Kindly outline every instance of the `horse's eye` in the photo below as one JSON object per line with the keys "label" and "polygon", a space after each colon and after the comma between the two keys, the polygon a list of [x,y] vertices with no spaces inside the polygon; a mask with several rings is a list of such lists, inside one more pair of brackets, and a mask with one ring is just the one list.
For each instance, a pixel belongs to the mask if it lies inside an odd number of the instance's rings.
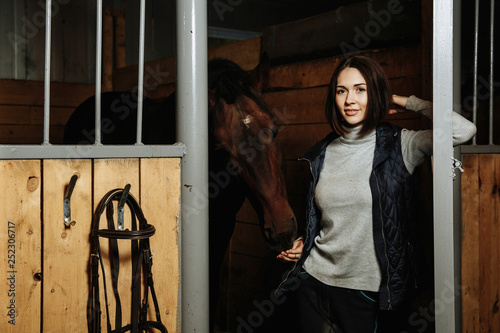
{"label": "horse's eye", "polygon": [[279,128],[278,127],[274,127],[272,130],[272,138],[275,139],[278,134],[279,130]]}

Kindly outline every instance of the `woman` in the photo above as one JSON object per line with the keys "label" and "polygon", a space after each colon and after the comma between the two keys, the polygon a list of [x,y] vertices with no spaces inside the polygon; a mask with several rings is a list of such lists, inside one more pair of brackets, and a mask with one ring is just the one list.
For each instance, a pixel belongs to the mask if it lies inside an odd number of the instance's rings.
{"label": "woman", "polygon": [[[293,248],[278,254],[279,259],[297,262],[287,278],[276,291],[278,298],[287,290],[296,288],[301,332],[348,332],[359,333],[376,331],[379,310],[397,310],[409,297],[421,281],[421,258],[424,253],[419,249],[416,228],[416,211],[412,175],[416,167],[432,154],[432,130],[410,131],[382,121],[386,113],[396,113],[391,104],[417,112],[432,119],[431,103],[416,98],[392,95],[388,81],[380,66],[368,57],[355,56],[342,61],[332,75],[327,98],[326,116],[333,130],[327,137],[308,150],[304,157],[310,164],[312,175],[306,211],[307,226],[305,238],[296,241]],[[475,125],[453,112],[453,143],[458,145],[467,141],[476,133]]]}

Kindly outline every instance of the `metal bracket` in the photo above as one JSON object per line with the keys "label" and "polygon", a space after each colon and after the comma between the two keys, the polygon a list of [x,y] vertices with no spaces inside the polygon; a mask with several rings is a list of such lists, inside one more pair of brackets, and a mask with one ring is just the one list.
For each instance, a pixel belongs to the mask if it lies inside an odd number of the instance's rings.
{"label": "metal bracket", "polygon": [[75,173],[71,178],[69,183],[65,190],[63,206],[64,214],[64,223],[66,227],[70,227],[75,225],[77,223],[74,221],[72,221],[71,216],[71,203],[70,199],[76,183],[78,177]]}
{"label": "metal bracket", "polygon": [[130,184],[127,184],[124,188],[121,198],[120,198],[117,210],[117,229],[123,231],[124,229],[124,207],[130,190],[131,186]]}
{"label": "metal bracket", "polygon": [[451,157],[452,161],[453,161],[452,166],[452,176],[454,180],[456,176],[456,169],[459,169],[462,174],[464,171],[464,169],[462,167],[462,162],[459,160],[453,157]]}

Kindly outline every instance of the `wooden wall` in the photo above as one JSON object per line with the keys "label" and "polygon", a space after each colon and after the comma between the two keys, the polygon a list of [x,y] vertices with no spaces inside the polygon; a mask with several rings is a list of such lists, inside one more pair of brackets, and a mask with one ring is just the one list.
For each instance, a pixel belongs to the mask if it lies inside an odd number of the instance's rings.
{"label": "wooden wall", "polygon": [[[52,2],[52,55],[51,60],[53,65],[51,72],[52,80],[59,82],[84,83],[93,82],[96,72],[88,68],[95,68],[95,3],[83,0],[59,0]],[[43,80],[44,74],[45,24],[45,1],[20,0],[18,1],[2,1],[0,13],[0,78],[27,80]]]}
{"label": "wooden wall", "polygon": [[[43,140],[43,103],[44,99],[43,82],[37,81],[16,80],[0,79],[0,144],[40,144]],[[87,98],[94,95],[95,90],[93,85],[77,84],[51,83],[51,115],[50,138],[51,143],[61,143],[65,124],[75,108]]]}
{"label": "wooden wall", "polygon": [[[87,332],[86,311],[89,288],[90,232],[93,211],[104,194],[115,188],[122,188],[127,184],[131,184],[131,192],[139,201],[148,222],[156,227],[156,234],[150,239],[153,258],[153,273],[162,319],[169,332],[178,332],[179,266],[178,235],[180,204],[180,158],[168,159],[57,160],[34,160],[0,161],[0,186],[3,188],[0,209],[3,230],[0,234],[1,252],[0,267],[4,281],[0,286],[4,309],[1,316],[0,327],[1,332]],[[130,270],[130,241],[119,241],[121,263],[120,272],[120,289],[124,324],[130,322]],[[79,176],[71,198],[71,217],[77,223],[69,228],[64,225],[63,200],[66,187],[74,174]],[[108,295],[112,314],[115,306],[108,269],[107,277]],[[106,241],[101,241],[103,261],[109,270]],[[102,283],[102,275],[100,271],[101,305],[105,304]],[[106,313],[103,307],[102,324],[105,331]],[[130,227],[130,217],[126,216],[125,226]],[[101,228],[105,228],[105,221],[101,221]]]}
{"label": "wooden wall", "polygon": [[500,332],[499,294],[500,290],[500,154],[468,154],[463,156],[463,167],[465,171],[461,177],[462,191],[462,280],[460,289],[462,293],[462,332],[467,333]]}

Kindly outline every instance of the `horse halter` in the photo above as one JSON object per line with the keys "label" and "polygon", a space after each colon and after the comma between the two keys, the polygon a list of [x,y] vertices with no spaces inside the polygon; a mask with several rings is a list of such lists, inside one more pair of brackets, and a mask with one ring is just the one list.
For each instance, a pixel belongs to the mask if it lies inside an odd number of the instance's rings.
{"label": "horse halter", "polygon": [[[149,238],[155,234],[155,227],[147,222],[139,205],[134,197],[129,192],[130,184],[123,189],[115,189],[110,191],[102,198],[93,215],[91,237],[91,290],[87,306],[88,333],[94,333],[101,332],[101,306],[99,298],[99,262],[102,270],[107,320],[107,332],[113,333],[130,332],[135,333],[148,331],[147,329],[152,328],[164,333],[168,333],[166,328],[161,321],[159,308],[155,292],[152,273],[152,257],[149,242]],[[121,304],[118,289],[119,260],[118,245],[117,239],[131,240],[132,274],[132,288],[131,323],[122,327],[122,319]],[[106,280],[103,262],[100,251],[99,237],[108,238],[111,269],[111,277],[114,296],[116,301],[115,322],[115,329],[111,330],[111,326],[106,285]],[[123,211],[125,204],[129,207],[132,217],[131,230],[123,230]],[[156,317],[156,321],[147,321],[149,291],[153,299]],[[108,229],[99,229],[99,219],[106,209]],[[115,230],[113,201],[119,201],[117,229]],[[146,277],[146,283],[143,299],[141,303],[141,270]],[[139,229],[137,229],[137,219],[139,223]]]}

